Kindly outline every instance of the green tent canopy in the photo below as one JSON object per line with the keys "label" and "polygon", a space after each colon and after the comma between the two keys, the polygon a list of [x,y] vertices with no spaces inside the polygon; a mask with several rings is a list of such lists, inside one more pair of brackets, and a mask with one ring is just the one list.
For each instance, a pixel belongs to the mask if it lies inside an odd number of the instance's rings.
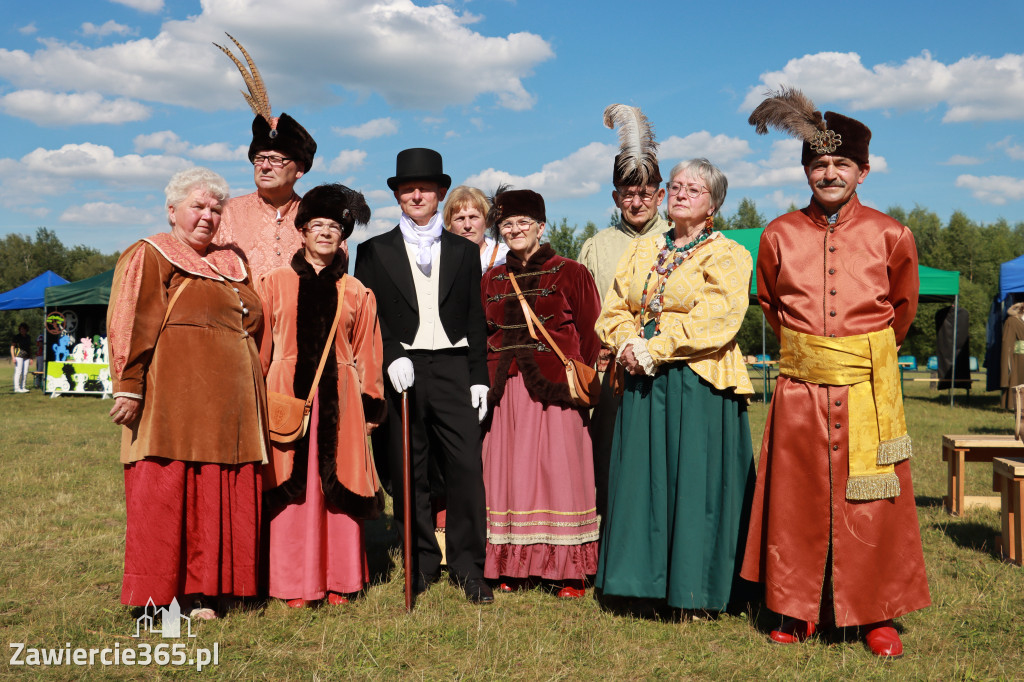
{"label": "green tent canopy", "polygon": [[60,307],[80,305],[108,305],[114,272],[112,268],[108,271],[95,276],[65,285],[49,287],[45,290],[45,307]]}
{"label": "green tent canopy", "polygon": [[[959,271],[945,271],[918,265],[920,285],[919,296],[919,302],[936,302],[951,301],[955,299],[959,292]],[[723,235],[739,243],[747,249],[751,254],[756,266],[756,261],[762,229],[751,228],[745,229],[725,230]],[[752,299],[756,298],[756,275],[751,278],[750,294]]]}

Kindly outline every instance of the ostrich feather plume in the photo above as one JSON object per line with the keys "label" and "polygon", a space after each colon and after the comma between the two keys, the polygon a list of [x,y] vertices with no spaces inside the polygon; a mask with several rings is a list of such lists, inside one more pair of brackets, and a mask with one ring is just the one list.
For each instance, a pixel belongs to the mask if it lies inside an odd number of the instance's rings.
{"label": "ostrich feather plume", "polygon": [[617,172],[625,178],[637,173],[640,180],[638,184],[647,186],[657,170],[657,157],[658,145],[648,119],[639,108],[620,104],[611,104],[605,110],[603,116],[605,126],[611,129],[618,127],[620,146],[620,153],[617,163]]}
{"label": "ostrich feather plume", "polygon": [[262,116],[273,129],[275,125],[272,115],[269,99],[261,74],[249,54],[239,41],[229,34],[225,33],[228,37],[238,48],[246,61],[245,65],[226,47],[213,43],[232,60],[240,72],[249,92],[240,91],[255,115]]}
{"label": "ostrich feather plume", "polygon": [[765,100],[755,108],[748,119],[748,123],[754,126],[757,134],[765,135],[770,127],[807,142],[826,129],[824,120],[812,101],[799,90],[782,86],[778,92],[767,91]]}

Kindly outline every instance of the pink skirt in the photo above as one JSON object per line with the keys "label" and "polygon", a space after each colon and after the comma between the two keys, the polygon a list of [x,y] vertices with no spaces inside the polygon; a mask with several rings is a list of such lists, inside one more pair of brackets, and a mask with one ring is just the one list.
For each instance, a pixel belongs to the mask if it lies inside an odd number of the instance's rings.
{"label": "pink skirt", "polygon": [[323,599],[327,592],[354,593],[361,591],[370,579],[361,522],[326,505],[319,474],[317,434],[319,425],[318,394],[314,399],[311,417],[305,494],[285,506],[269,520],[269,553],[268,572],[270,596],[283,599],[304,599],[311,601]]}
{"label": "pink skirt", "polygon": [[125,551],[125,569],[121,598],[123,605],[144,606],[150,598],[157,605],[169,604],[172,598],[198,594],[208,596],[254,596],[257,592],[257,571],[260,521],[261,479],[255,463],[236,465],[187,462],[157,458],[148,458],[124,466],[127,521]]}
{"label": "pink skirt", "polygon": [[483,468],[487,506],[487,542],[484,574],[488,579],[537,577],[550,580],[581,580],[596,573],[598,556],[598,525],[591,439],[582,415],[578,410],[552,405],[545,406],[530,397],[521,375],[508,378],[502,399],[494,409],[491,426],[483,445]]}

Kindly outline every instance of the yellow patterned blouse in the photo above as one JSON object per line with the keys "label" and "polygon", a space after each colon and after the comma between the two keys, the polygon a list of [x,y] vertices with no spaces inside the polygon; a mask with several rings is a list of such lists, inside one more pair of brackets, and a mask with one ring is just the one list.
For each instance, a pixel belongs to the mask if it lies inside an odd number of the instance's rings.
{"label": "yellow patterned blouse", "polygon": [[[733,388],[737,394],[753,394],[753,389],[735,338],[748,307],[752,260],[748,250],[722,233],[713,233],[713,238],[698,246],[691,256],[671,273],[666,283],[660,325],[660,334],[647,341],[647,347],[656,367],[667,362],[686,362],[693,371],[717,389]],[[603,344],[617,351],[629,338],[636,337],[644,283],[665,242],[664,232],[637,239],[620,260],[614,282],[606,297],[596,330]],[[640,326],[655,318],[649,308]],[[655,289],[656,276],[651,279],[650,289]]]}

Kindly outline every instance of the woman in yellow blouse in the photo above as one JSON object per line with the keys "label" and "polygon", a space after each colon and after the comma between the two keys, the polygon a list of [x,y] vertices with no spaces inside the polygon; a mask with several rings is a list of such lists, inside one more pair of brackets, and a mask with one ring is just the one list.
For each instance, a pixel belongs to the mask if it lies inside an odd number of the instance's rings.
{"label": "woman in yellow blouse", "polygon": [[713,216],[725,200],[727,181],[723,173],[705,159],[694,159],[673,167],[667,187],[670,231],[637,239],[621,260],[596,328],[603,344],[613,348],[625,372],[625,391],[617,419],[610,466],[608,510],[601,544],[596,586],[607,594],[667,600],[669,606],[687,610],[720,611],[740,597],[738,571],[742,559],[754,474],[746,396],[754,393],[735,339],[747,309],[752,257],[742,246],[713,230]]}

